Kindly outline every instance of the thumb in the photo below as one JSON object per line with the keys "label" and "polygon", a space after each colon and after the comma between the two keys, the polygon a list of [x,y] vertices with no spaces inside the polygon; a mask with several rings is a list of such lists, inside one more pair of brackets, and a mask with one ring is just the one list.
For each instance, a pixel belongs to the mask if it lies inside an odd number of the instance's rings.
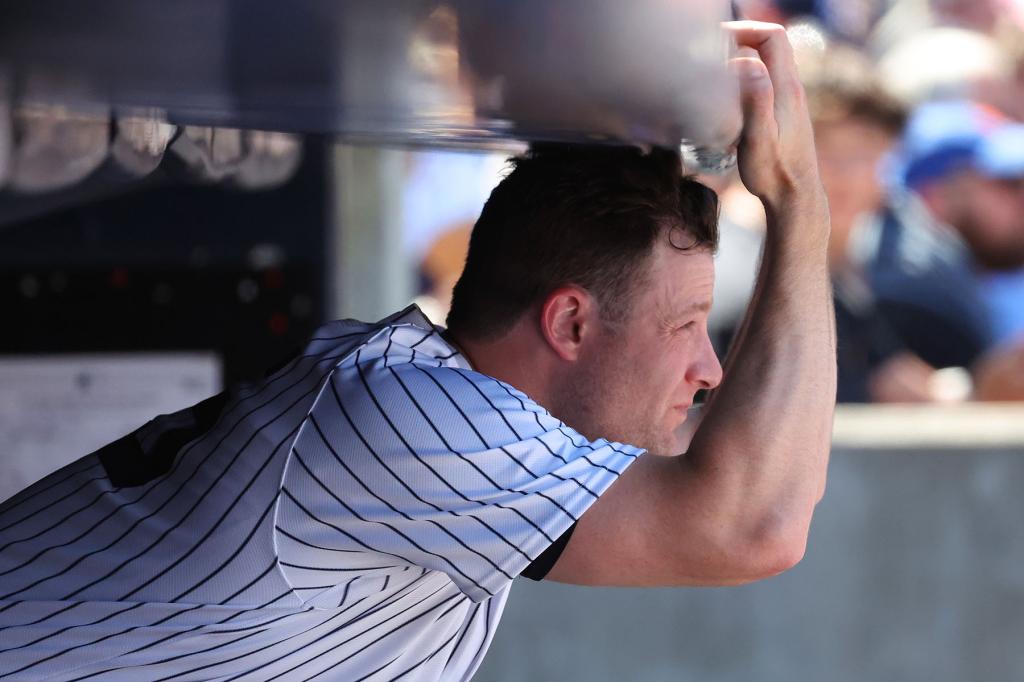
{"label": "thumb", "polygon": [[751,148],[752,152],[765,143],[777,137],[777,127],[774,115],[774,94],[767,68],[758,57],[738,56],[731,61],[731,65],[738,78],[740,90],[740,100],[744,118],[743,135],[745,145]]}
{"label": "thumb", "polygon": [[762,198],[771,192],[772,172],[777,162],[778,127],[774,114],[774,93],[767,69],[763,62],[757,57],[740,57],[732,59],[730,65],[738,77],[744,122],[739,144],[737,161],[740,177],[748,191]]}

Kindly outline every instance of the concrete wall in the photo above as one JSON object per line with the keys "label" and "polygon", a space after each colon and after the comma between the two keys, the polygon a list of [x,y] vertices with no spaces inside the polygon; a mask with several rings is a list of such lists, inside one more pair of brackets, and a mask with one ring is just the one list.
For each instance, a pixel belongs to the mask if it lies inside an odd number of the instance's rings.
{"label": "concrete wall", "polygon": [[737,588],[645,589],[597,589],[517,580],[502,625],[476,682],[538,680],[863,681],[967,681],[1024,680],[1024,437],[1024,411],[1017,409],[993,418],[962,413],[858,413],[841,415],[836,432],[849,435],[834,448],[827,495],[816,513],[806,557],[795,569],[769,581]]}

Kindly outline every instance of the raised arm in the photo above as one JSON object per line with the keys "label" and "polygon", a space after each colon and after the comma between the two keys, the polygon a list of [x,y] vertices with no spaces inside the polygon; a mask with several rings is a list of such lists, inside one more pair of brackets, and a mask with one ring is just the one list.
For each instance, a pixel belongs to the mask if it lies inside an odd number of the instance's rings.
{"label": "raised arm", "polygon": [[732,64],[739,76],[746,125],[739,149],[739,168],[744,184],[763,201],[768,218],[766,245],[755,294],[726,366],[723,381],[714,393],[686,454],[679,457],[642,456],[583,516],[548,579],[579,584],[634,585],[734,584],[771,576],[792,566],[803,556],[813,508],[823,495],[835,398],[835,345],[833,310],[826,258],[829,229],[828,209],[816,167],[811,126],[787,35],[781,26],[734,21],[726,26],[742,49]]}

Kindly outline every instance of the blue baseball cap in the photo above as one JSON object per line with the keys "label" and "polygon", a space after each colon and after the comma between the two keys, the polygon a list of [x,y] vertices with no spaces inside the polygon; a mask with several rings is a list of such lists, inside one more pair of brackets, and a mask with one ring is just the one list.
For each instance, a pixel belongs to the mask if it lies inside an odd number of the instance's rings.
{"label": "blue baseball cap", "polygon": [[984,139],[979,147],[976,160],[976,165],[980,171],[993,177],[1004,178],[1024,178],[1024,124],[1013,123],[1002,126]]}
{"label": "blue baseball cap", "polygon": [[943,101],[923,104],[913,112],[907,124],[899,149],[896,153],[897,172],[904,185],[913,188],[965,169],[972,169],[991,177],[1004,178],[1024,178],[1024,124],[1012,121],[993,108],[967,101]]}

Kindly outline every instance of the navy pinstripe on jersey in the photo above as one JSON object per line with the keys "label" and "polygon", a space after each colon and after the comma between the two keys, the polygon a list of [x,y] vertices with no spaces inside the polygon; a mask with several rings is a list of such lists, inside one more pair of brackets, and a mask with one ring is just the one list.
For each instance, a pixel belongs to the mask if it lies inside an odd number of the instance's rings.
{"label": "navy pinstripe on jersey", "polygon": [[414,307],[374,325],[341,320],[322,327],[299,356],[266,380],[176,414],[159,417],[129,436],[52,474],[0,506],[0,679],[120,680],[281,679],[469,679],[494,634],[512,580],[559,538],[642,451],[602,440],[590,443],[513,387],[474,371]]}

